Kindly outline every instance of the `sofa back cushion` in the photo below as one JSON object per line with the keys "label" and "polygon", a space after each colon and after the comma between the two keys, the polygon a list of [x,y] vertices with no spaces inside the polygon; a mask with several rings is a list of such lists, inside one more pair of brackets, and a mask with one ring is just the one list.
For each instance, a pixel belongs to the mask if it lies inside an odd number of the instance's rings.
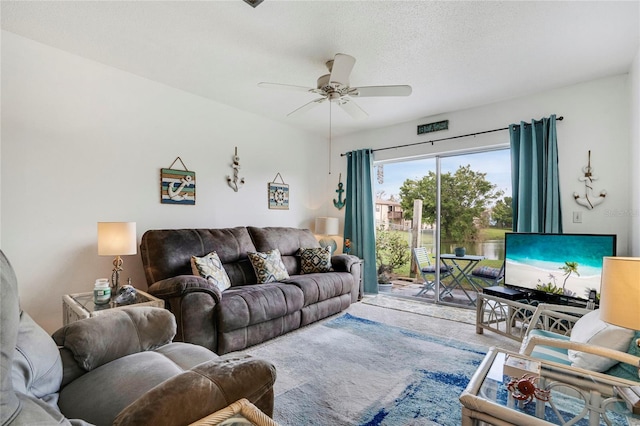
{"label": "sofa back cushion", "polygon": [[318,241],[310,230],[285,227],[266,227],[262,228],[256,227],[249,227],[247,228],[257,252],[266,252],[273,249],[279,249],[281,257],[289,275],[296,275],[301,273],[299,250],[302,248],[315,248],[320,246]]}
{"label": "sofa back cushion", "polygon": [[144,269],[148,285],[161,280],[181,275],[192,275],[191,256],[202,257],[214,251],[217,253],[233,286],[256,283],[256,277],[251,264],[247,256],[248,251],[257,251],[248,232],[246,227],[234,227],[236,228],[204,229],[150,230],[145,232],[142,237],[140,249]]}

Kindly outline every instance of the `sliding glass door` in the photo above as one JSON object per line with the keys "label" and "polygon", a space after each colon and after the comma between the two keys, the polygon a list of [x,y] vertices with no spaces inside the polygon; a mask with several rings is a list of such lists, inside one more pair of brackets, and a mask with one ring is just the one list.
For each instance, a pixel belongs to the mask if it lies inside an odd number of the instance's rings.
{"label": "sliding glass door", "polygon": [[[472,272],[476,267],[499,268],[504,258],[504,233],[511,229],[511,186],[509,149],[438,156],[417,160],[377,164],[378,178],[376,184],[376,220],[379,233],[387,237],[393,232],[396,238],[402,240],[411,260],[402,265],[393,264],[393,274],[399,281],[390,294],[405,297],[416,297],[453,305],[473,306],[477,291],[487,282],[473,278]],[[451,269],[444,269],[444,276],[440,276],[440,268],[434,268],[433,289],[423,291],[424,282],[411,253],[415,247],[426,247],[432,267],[444,261]],[[386,255],[378,256],[379,264],[388,263],[392,260],[388,249]],[[460,248],[464,248],[465,258],[451,259],[456,253],[456,247],[461,254]],[[414,285],[402,284],[414,278]]]}

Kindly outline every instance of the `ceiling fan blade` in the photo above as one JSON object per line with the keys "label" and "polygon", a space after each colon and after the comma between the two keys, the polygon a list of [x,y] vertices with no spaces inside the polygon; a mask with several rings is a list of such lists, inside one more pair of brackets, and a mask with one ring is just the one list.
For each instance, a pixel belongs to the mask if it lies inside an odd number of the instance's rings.
{"label": "ceiling fan blade", "polygon": [[339,53],[335,55],[331,69],[331,72],[329,80],[330,83],[339,83],[345,86],[349,86],[349,79],[350,75],[355,63],[355,58],[349,55]]}
{"label": "ceiling fan blade", "polygon": [[338,103],[339,106],[351,116],[356,119],[363,119],[368,117],[368,114],[358,105],[354,101],[345,99],[345,100]]}
{"label": "ceiling fan blade", "polygon": [[281,89],[298,91],[309,92],[317,92],[318,89],[314,88],[307,87],[294,85],[275,83],[261,82],[257,85],[262,88],[275,89]]}
{"label": "ceiling fan blade", "polygon": [[353,88],[348,92],[349,96],[360,97],[394,96],[409,96],[412,92],[411,86],[407,85],[391,85],[389,86],[369,86]]}
{"label": "ceiling fan blade", "polygon": [[287,117],[305,112],[313,108],[323,102],[327,100],[326,96],[321,98],[318,98],[306,104],[287,114]]}

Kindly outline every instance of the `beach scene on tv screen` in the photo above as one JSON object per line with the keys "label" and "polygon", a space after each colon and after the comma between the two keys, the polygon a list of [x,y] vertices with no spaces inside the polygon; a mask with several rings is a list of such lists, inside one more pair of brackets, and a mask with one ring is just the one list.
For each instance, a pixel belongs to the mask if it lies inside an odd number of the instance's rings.
{"label": "beach scene on tv screen", "polygon": [[602,265],[602,257],[613,255],[614,237],[601,235],[581,235],[559,234],[554,235],[528,234],[508,234],[507,248],[505,258],[505,284],[587,300],[590,290],[595,290],[600,293]]}

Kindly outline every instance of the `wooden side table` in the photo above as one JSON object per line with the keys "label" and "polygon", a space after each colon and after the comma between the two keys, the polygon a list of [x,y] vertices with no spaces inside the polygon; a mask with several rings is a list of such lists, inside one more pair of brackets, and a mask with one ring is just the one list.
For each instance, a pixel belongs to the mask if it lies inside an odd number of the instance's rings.
{"label": "wooden side table", "polygon": [[111,309],[118,309],[129,306],[150,306],[164,308],[164,301],[140,290],[137,290],[135,303],[126,305],[117,305],[112,299],[108,304],[100,305],[96,305],[93,301],[93,292],[69,294],[63,296],[63,326],[78,320],[100,315]]}

